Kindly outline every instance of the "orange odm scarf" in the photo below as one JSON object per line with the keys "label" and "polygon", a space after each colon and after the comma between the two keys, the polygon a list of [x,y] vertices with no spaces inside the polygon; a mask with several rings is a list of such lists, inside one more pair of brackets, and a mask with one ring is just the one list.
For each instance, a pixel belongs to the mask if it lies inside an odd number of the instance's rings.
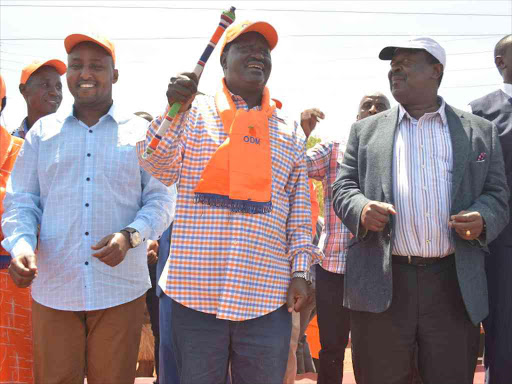
{"label": "orange odm scarf", "polygon": [[269,90],[265,87],[263,92],[261,110],[237,110],[223,78],[222,85],[222,91],[217,92],[215,99],[216,107],[222,121],[224,129],[229,136],[217,149],[202,172],[201,178],[195,189],[196,201],[207,205],[227,208],[234,212],[240,212],[256,214],[270,212],[272,208],[271,194],[272,190],[272,168],[268,121],[276,107],[274,103],[270,104]]}

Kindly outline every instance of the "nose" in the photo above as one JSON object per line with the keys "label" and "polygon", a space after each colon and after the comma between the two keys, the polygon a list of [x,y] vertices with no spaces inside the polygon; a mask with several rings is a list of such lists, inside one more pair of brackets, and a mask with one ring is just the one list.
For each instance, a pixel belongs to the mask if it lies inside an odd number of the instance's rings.
{"label": "nose", "polygon": [[90,78],[91,78],[91,72],[87,66],[84,66],[81,71],[80,74],[80,79],[82,80],[86,80]]}
{"label": "nose", "polygon": [[397,64],[393,64],[391,65],[390,74],[392,74],[396,73],[401,72],[402,68],[401,65]]}
{"label": "nose", "polygon": [[254,59],[261,61],[265,60],[264,59],[264,56],[262,52],[258,51],[256,51],[251,54],[251,58]]}
{"label": "nose", "polygon": [[371,115],[374,115],[378,113],[378,111],[375,105],[376,104],[373,104],[369,111],[370,116]]}
{"label": "nose", "polygon": [[54,85],[50,87],[48,93],[52,96],[58,96],[62,95],[62,91],[57,88],[57,85]]}

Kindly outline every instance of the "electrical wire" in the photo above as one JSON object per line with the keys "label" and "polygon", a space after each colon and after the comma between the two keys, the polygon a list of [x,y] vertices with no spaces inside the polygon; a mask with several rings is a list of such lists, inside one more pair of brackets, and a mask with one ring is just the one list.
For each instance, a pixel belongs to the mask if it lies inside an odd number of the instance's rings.
{"label": "electrical wire", "polygon": [[[437,16],[461,16],[465,17],[469,16],[476,17],[512,17],[512,14],[498,14],[466,13],[421,12],[411,12],[381,11],[343,10],[331,9],[327,10],[323,9],[282,9],[260,8],[237,8],[238,11],[265,12],[285,12],[308,13],[334,13],[357,14],[373,14],[396,15],[414,15]],[[142,10],[147,9],[170,10],[176,11],[179,10],[193,10],[216,11],[223,10],[223,8],[207,7],[176,7],[154,6],[137,6],[123,5],[119,6],[107,5],[69,5],[57,4],[53,5],[31,4],[2,4],[1,7],[21,7],[54,8],[81,8],[114,9],[137,9]]]}

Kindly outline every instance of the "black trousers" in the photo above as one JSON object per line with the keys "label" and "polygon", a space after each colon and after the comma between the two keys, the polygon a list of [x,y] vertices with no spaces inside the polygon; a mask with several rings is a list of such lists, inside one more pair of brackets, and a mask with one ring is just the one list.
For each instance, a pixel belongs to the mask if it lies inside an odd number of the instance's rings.
{"label": "black trousers", "polygon": [[449,256],[438,263],[428,266],[417,266],[393,263],[393,294],[391,306],[382,313],[351,311],[352,349],[354,360],[354,373],[358,384],[410,384],[412,377],[414,349],[417,343],[418,363],[419,373],[424,384],[472,384],[477,361],[479,338],[479,327],[472,324],[465,309],[457,279],[454,256]]}
{"label": "black trousers", "polygon": [[148,266],[152,287],[147,291],[146,298],[146,303],[149,313],[152,331],[155,341],[154,351],[155,359],[155,367],[157,375],[157,382],[158,384],[159,364],[159,347],[160,343],[159,320],[159,299],[156,293],[156,287],[157,283],[156,276],[156,264]]}
{"label": "black trousers", "polygon": [[350,327],[350,312],[347,308],[343,307],[344,275],[330,272],[317,265],[316,268],[316,296],[317,316],[321,348],[319,355],[319,359],[318,384],[338,384],[342,383],[343,377],[343,369],[344,355],[348,342]]}
{"label": "black trousers", "polygon": [[500,243],[494,242],[489,246],[491,253],[486,259],[486,268],[488,284],[490,314],[484,322],[485,336],[485,352],[486,384],[493,384],[512,383],[512,248]]}

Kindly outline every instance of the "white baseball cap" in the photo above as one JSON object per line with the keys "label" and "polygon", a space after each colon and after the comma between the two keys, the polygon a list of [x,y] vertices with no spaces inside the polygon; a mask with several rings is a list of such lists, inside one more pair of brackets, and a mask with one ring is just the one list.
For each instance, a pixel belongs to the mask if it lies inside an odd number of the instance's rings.
{"label": "white baseball cap", "polygon": [[425,50],[433,56],[442,64],[445,69],[446,65],[446,54],[444,48],[438,43],[434,39],[427,37],[417,37],[419,38],[410,39],[401,43],[397,45],[392,46],[388,46],[382,49],[378,57],[382,60],[391,60],[397,48],[416,49]]}

